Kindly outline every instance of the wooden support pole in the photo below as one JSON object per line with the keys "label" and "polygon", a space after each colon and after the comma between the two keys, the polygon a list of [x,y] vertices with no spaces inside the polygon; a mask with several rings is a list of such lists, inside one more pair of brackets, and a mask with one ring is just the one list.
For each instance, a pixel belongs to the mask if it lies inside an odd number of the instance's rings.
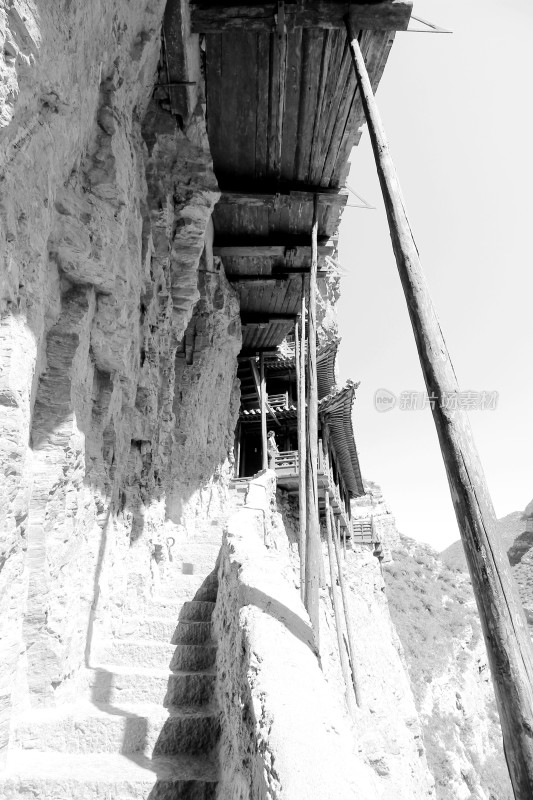
{"label": "wooden support pole", "polygon": [[533,648],[518,595],[495,528],[495,514],[466,414],[462,410],[450,409],[446,399],[457,395],[459,390],[455,374],[427,287],[404,205],[400,187],[361,51],[350,22],[346,20],[351,55],[367,121],[386,209],[395,257],[409,312],[435,424],[446,469],[453,503],[471,577],[484,635],[501,723],[506,758],[516,800],[530,800],[533,796]]}
{"label": "wooden support pole", "polygon": [[267,403],[266,396],[266,387],[264,363],[264,353],[260,353],[260,390],[261,424],[262,448],[262,467],[265,471],[268,467],[267,436],[267,430],[266,407]]}
{"label": "wooden support pole", "polygon": [[[306,467],[307,462],[306,429],[306,332],[305,315],[306,311],[305,296],[305,275],[302,275],[301,316],[301,328],[299,350],[298,395],[298,431],[299,443],[298,447],[299,457],[299,513],[300,535],[300,588],[302,600],[305,601],[305,580],[307,508]],[[295,343],[296,350],[299,343]]]}
{"label": "wooden support pole", "polygon": [[344,527],[343,532],[343,557],[345,561],[346,559],[346,530]]}
{"label": "wooden support pole", "polygon": [[[343,628],[341,612],[341,602],[339,599],[335,561],[335,554],[332,538],[332,529],[328,491],[326,489],[325,498],[325,505],[326,527],[327,543],[330,572],[331,590],[336,629],[340,663],[345,686],[345,696],[348,709],[353,718],[355,715],[354,701],[355,697],[354,688],[350,671],[343,634]],[[333,536],[336,530],[333,527]]]}
{"label": "wooden support pole", "polygon": [[[258,372],[254,357],[249,357],[250,364],[260,408],[262,408],[262,399],[261,378]],[[265,389],[265,407],[276,424],[281,427],[281,425],[274,410],[270,405],[268,401],[268,396]],[[260,358],[263,370],[264,372],[264,359],[265,351],[260,351]]]}
{"label": "wooden support pole", "polygon": [[307,452],[307,473],[308,477],[307,494],[307,505],[305,591],[305,605],[309,614],[318,645],[319,641],[319,588],[321,551],[319,521],[318,486],[318,391],[316,349],[316,338],[317,334],[316,319],[317,274],[318,256],[318,204],[315,199],[313,215],[311,270],[309,280],[308,325],[308,376],[309,384],[307,418],[308,447]]}
{"label": "wooden support pole", "polygon": [[[357,705],[361,708],[362,702],[360,684],[355,657],[355,630],[351,614],[342,567],[339,544],[340,536],[340,518],[337,522],[337,535],[334,536],[334,542],[341,594],[344,610],[346,624],[348,647],[354,691]],[[335,522],[332,510],[330,509],[332,527],[335,531]]]}

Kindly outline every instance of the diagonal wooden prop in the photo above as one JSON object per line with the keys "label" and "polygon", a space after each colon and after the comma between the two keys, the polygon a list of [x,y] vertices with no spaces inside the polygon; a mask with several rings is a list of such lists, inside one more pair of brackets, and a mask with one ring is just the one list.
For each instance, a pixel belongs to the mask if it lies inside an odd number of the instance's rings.
{"label": "diagonal wooden prop", "polygon": [[533,648],[522,608],[507,560],[495,531],[495,515],[467,417],[463,411],[443,408],[442,398],[459,390],[455,374],[425,280],[403,201],[401,190],[359,44],[348,18],[345,18],[353,64],[368,126],[386,210],[395,257],[410,316],[428,395],[436,398],[432,411],[438,435],[458,524],[466,555],[484,635],[502,728],[505,754],[516,800],[533,800]]}

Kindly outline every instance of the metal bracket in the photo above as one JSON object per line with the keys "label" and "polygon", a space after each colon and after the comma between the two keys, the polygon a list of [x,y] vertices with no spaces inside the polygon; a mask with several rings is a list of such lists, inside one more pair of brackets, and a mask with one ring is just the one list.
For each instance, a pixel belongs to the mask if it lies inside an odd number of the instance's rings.
{"label": "metal bracket", "polygon": [[345,207],[356,208],[360,208],[370,210],[374,210],[377,208],[372,205],[359,194],[353,188],[350,184],[346,183],[346,187],[350,193],[354,195],[360,202],[360,204],[351,204],[347,203]]}
{"label": "metal bracket", "polygon": [[424,28],[408,28],[406,32],[438,33],[443,33],[450,34],[454,31],[447,29],[443,28],[417,16],[411,15],[411,19],[412,19],[427,27]]}

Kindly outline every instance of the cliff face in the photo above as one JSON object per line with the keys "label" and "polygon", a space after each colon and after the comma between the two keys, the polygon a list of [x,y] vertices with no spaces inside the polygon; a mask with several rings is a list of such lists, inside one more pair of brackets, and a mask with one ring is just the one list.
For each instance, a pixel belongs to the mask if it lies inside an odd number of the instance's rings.
{"label": "cliff face", "polygon": [[186,126],[150,99],[158,72],[163,2],[16,2],[1,8],[2,64],[0,135],[2,151],[0,310],[0,496],[0,632],[3,653],[0,665],[1,744],[5,746],[14,709],[58,702],[74,691],[89,660],[93,633],[107,631],[123,607],[129,586],[140,578],[149,586],[155,581],[154,563],[174,540],[176,558],[186,539],[224,502],[227,466],[237,408],[235,377],[240,338],[237,301],[209,247],[209,217],[219,195],[211,164],[201,105]]}

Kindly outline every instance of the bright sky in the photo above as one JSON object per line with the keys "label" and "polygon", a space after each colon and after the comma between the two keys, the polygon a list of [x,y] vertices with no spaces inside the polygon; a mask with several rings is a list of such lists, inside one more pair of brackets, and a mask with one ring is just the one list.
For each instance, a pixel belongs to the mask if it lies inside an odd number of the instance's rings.
{"label": "bright sky", "polygon": [[[533,106],[531,91],[531,35],[533,31],[533,5],[527,0],[468,0],[415,0],[415,14],[454,31],[453,35],[398,32],[377,96],[425,273],[462,390],[498,390],[498,409],[470,412],[472,426],[498,517],[523,508],[533,497],[533,356],[532,350]],[[346,209],[341,229],[340,261],[345,269],[339,311],[341,376],[361,381],[353,417],[363,476],[380,483],[403,534],[426,541],[440,551],[459,537],[430,411],[375,411],[373,403],[374,390],[384,387],[398,395],[403,391],[425,389],[394,258],[367,131],[353,153],[350,184],[378,209],[374,211]]]}

